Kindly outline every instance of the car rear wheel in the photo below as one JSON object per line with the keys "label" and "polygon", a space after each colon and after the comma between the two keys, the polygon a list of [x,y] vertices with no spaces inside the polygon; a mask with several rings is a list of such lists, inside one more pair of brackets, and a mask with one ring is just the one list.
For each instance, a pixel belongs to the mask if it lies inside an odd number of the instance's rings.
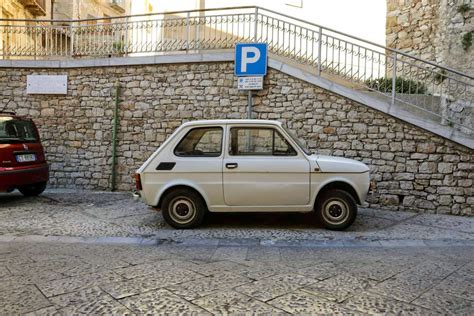
{"label": "car rear wheel", "polygon": [[17,189],[25,196],[36,196],[44,192],[45,189],[47,184],[46,182],[42,182],[34,184],[33,184],[20,187]]}
{"label": "car rear wheel", "polygon": [[354,221],[357,215],[357,205],[353,197],[348,193],[346,191],[334,189],[322,193],[317,202],[315,211],[318,219],[326,228],[333,230],[343,230],[350,226]]}
{"label": "car rear wheel", "polygon": [[204,218],[206,211],[206,206],[204,201],[200,195],[192,190],[184,189],[177,189],[169,193],[163,198],[162,207],[163,216],[166,222],[173,227],[182,229],[195,227],[201,224]]}

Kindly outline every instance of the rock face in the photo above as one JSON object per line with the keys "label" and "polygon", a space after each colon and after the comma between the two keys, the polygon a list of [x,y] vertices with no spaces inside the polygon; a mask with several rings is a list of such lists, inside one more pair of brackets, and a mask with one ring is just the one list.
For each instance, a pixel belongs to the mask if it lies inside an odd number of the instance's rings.
{"label": "rock face", "polygon": [[[474,32],[474,5],[470,1],[456,0],[387,0],[386,42],[386,46],[426,59],[471,75],[474,73],[474,44],[467,50],[463,49],[462,39],[465,33]],[[463,12],[459,9],[461,5],[470,3],[470,10]]]}
{"label": "rock face", "polygon": [[[238,91],[232,63],[218,63],[181,64],[65,69],[58,70],[0,69],[0,107],[34,118],[39,128],[48,159],[51,164],[51,186],[58,187],[96,189],[106,189],[110,187],[112,151],[111,145],[114,101],[114,83],[119,82],[121,86],[118,140],[118,189],[131,190],[133,186],[131,175],[167,137],[183,122],[198,119],[229,118],[246,118],[246,93]],[[310,148],[320,153],[357,159],[369,165],[378,189],[368,200],[370,206],[398,210],[416,210],[424,212],[473,215],[474,152],[469,149],[339,96],[269,68],[263,89],[254,96],[254,118],[281,120],[307,142]],[[68,74],[68,94],[63,96],[26,95],[26,74]]]}

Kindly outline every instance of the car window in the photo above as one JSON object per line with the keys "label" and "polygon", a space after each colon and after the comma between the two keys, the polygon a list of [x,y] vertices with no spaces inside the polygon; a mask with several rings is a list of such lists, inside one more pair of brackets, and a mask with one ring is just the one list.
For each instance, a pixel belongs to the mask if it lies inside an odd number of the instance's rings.
{"label": "car window", "polygon": [[174,151],[175,155],[179,156],[196,157],[217,157],[221,155],[222,143],[222,127],[210,127],[208,128],[195,128],[188,132],[176,147]]}
{"label": "car window", "polygon": [[0,143],[19,142],[38,142],[38,136],[32,122],[30,120],[26,120],[16,119],[8,117],[0,117]]}
{"label": "car window", "polygon": [[293,156],[297,154],[294,149],[279,132],[272,128],[231,128],[231,143],[229,151],[229,155],[247,155],[270,156]]}

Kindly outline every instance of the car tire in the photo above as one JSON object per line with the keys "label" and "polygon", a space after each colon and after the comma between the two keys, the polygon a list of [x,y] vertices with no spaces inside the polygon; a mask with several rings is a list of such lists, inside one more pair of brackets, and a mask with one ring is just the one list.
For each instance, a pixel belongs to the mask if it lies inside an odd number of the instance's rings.
{"label": "car tire", "polygon": [[343,190],[334,189],[323,192],[317,201],[315,210],[318,221],[324,225],[327,229],[334,230],[344,230],[350,226],[354,221],[357,215],[357,204],[353,197],[347,192]]}
{"label": "car tire", "polygon": [[207,211],[206,205],[202,197],[197,192],[186,189],[177,189],[170,192],[163,198],[162,207],[163,217],[168,224],[175,228],[182,229],[192,228],[201,224]]}
{"label": "car tire", "polygon": [[45,182],[42,182],[38,183],[25,186],[19,187],[18,190],[25,196],[37,196],[44,192],[44,191],[46,188],[47,183]]}

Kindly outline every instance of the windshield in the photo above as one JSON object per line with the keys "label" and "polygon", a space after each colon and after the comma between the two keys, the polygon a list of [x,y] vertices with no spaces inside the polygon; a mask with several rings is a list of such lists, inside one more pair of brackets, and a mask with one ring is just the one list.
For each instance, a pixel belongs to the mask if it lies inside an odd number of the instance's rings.
{"label": "windshield", "polygon": [[38,142],[38,136],[31,120],[22,120],[9,117],[0,117],[0,143],[23,142]]}
{"label": "windshield", "polygon": [[297,137],[295,133],[287,128],[286,126],[282,125],[282,126],[287,133],[297,144],[304,152],[305,154],[310,155],[311,155],[311,151],[306,146],[304,141]]}

